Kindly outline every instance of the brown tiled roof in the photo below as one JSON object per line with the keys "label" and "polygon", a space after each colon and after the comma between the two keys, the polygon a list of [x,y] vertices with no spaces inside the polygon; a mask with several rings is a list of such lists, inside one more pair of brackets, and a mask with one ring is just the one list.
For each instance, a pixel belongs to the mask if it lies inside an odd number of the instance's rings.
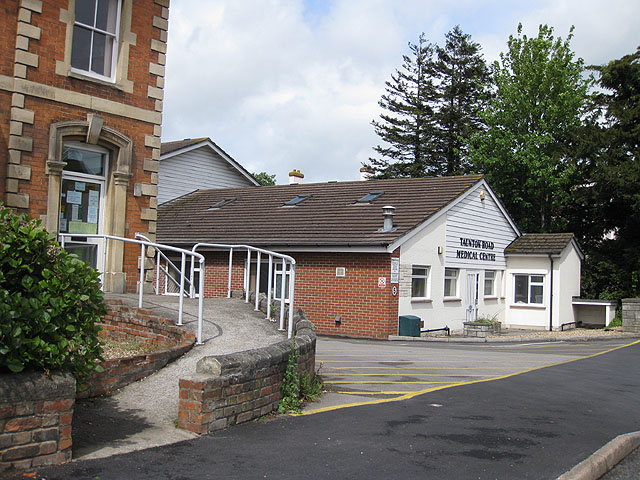
{"label": "brown tiled roof", "polygon": [[554,233],[550,234],[535,233],[531,234],[525,234],[515,240],[505,249],[505,253],[518,254],[546,254],[559,255],[574,238],[573,233]]}
{"label": "brown tiled roof", "polygon": [[[186,245],[198,242],[283,246],[386,246],[412,230],[484,178],[480,175],[469,176],[341,182],[209,190],[198,191],[165,204],[159,208],[157,236],[158,242]],[[377,231],[383,226],[382,206],[395,206],[394,231],[381,233]],[[385,192],[369,204],[359,205],[354,202],[371,192]],[[312,195],[292,208],[282,206],[299,195]],[[209,208],[227,198],[236,198],[232,202],[218,209]]]}
{"label": "brown tiled roof", "polygon": [[210,140],[206,136],[201,138],[191,139],[186,139],[177,141],[167,142],[163,142],[161,145],[161,155],[162,155],[185,148],[189,147],[202,142]]}

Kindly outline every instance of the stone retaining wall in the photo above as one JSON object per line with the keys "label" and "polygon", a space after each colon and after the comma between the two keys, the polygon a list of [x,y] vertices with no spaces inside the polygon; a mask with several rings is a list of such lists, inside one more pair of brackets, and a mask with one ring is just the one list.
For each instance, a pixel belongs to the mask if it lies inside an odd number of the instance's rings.
{"label": "stone retaining wall", "polygon": [[[285,340],[267,347],[232,354],[205,357],[198,362],[196,374],[180,379],[178,427],[200,434],[209,433],[268,414],[277,409],[281,396],[282,379],[287,365],[291,346],[291,340]],[[296,325],[295,347],[298,352],[298,369],[301,374],[314,375],[316,337],[313,324],[306,319],[302,310],[295,315]]]}
{"label": "stone retaining wall", "polygon": [[42,373],[24,373],[20,374],[0,374],[0,478],[3,472],[27,469],[44,465],[60,464],[71,460],[71,428],[76,389],[76,382],[71,374],[54,373],[48,377]]}
{"label": "stone retaining wall", "polygon": [[107,394],[145,377],[159,370],[191,349],[195,342],[195,336],[187,332],[184,327],[178,327],[172,321],[152,314],[151,310],[125,306],[119,301],[110,300],[106,303],[109,311],[102,319],[102,337],[121,341],[134,338],[142,345],[160,348],[158,351],[128,357],[109,360],[102,363],[103,372],[93,374],[89,379],[89,388],[77,394],[77,398],[83,398]]}
{"label": "stone retaining wall", "polygon": [[628,298],[626,299],[622,299],[622,315],[623,331],[635,333],[640,333],[640,298]]}

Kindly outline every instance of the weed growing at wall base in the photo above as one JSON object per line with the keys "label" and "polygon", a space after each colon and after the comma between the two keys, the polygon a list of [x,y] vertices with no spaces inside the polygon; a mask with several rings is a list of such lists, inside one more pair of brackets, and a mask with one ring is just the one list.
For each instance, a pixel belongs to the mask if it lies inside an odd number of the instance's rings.
{"label": "weed growing at wall base", "polygon": [[281,399],[278,408],[278,413],[299,413],[301,405],[300,394],[300,378],[297,365],[298,353],[295,347],[295,341],[292,339],[288,361],[284,375],[281,391]]}

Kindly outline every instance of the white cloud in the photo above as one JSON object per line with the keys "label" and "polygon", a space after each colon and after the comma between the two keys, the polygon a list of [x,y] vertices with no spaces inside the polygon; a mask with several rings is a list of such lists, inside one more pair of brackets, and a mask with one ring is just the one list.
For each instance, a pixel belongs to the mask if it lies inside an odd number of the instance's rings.
{"label": "white cloud", "polygon": [[308,181],[357,179],[361,162],[366,161],[378,141],[370,122],[379,115],[378,100],[391,73],[400,66],[409,42],[415,42],[423,30],[431,42],[442,43],[444,34],[457,24],[482,45],[487,60],[494,60],[505,47],[508,36],[514,33],[518,22],[522,21],[528,33],[535,34],[539,22],[555,26],[557,34],[565,37],[571,24],[577,25],[572,47],[588,63],[602,63],[634,51],[637,43],[635,25],[640,12],[640,5],[622,0],[613,0],[604,5],[593,0],[532,2],[467,0],[456,2],[413,0],[336,0],[328,3],[321,0],[201,0],[173,0],[170,9],[163,140],[209,136],[249,170],[276,173],[278,183],[286,183],[288,170],[301,169]]}

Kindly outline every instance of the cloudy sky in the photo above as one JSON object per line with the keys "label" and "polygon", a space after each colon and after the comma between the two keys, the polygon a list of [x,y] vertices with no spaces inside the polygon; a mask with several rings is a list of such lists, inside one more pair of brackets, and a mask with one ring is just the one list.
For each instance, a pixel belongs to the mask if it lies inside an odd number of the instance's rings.
{"label": "cloudy sky", "polygon": [[444,44],[444,34],[457,25],[481,45],[487,62],[496,60],[520,21],[526,34],[536,35],[539,23],[554,26],[556,35],[566,37],[571,25],[575,25],[572,49],[589,64],[601,64],[633,52],[640,43],[639,27],[640,3],[636,0],[543,0],[537,1],[423,0],[171,0],[163,127],[163,141],[202,137],[209,137],[251,172],[265,171],[277,175],[278,184],[287,183],[290,169],[300,169],[305,175],[305,183],[358,179],[360,165],[373,155],[372,147],[379,143],[370,122],[380,114],[378,101],[384,92],[384,83],[401,63],[409,42],[415,43],[422,31],[430,42]]}

